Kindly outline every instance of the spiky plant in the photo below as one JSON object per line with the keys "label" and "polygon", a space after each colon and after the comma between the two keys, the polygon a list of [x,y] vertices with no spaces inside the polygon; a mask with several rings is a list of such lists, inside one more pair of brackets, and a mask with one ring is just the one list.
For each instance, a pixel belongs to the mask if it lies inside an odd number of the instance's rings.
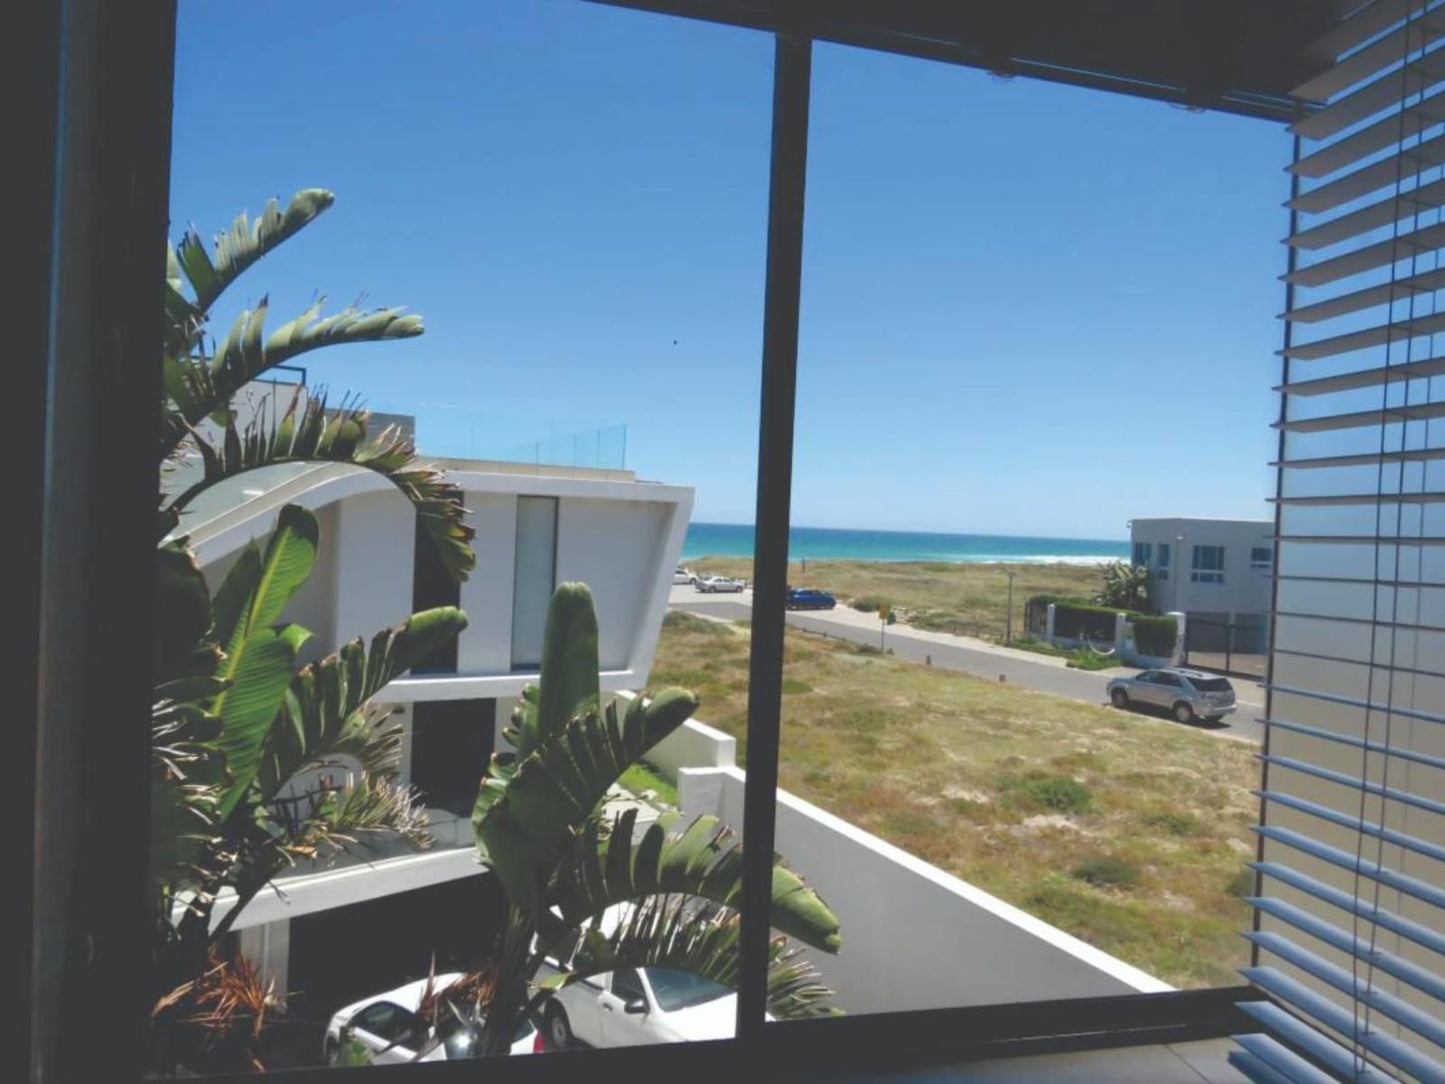
{"label": "spiky plant", "polygon": [[[635,809],[610,818],[604,811],[604,795],[624,771],[694,714],[698,699],[682,689],[664,690],[648,701],[638,698],[620,715],[615,702],[602,706],[599,687],[598,628],[592,595],[584,584],[558,586],[549,607],[539,685],[526,688],[505,734],[516,752],[493,755],[478,796],[472,822],[480,858],[503,882],[509,902],[499,955],[496,991],[487,1016],[486,1049],[501,1053],[524,1016],[535,1015],[559,985],[623,967],[661,967],[690,972],[724,985],[736,986],[743,860],[741,843],[713,816],[664,815],[638,836]],[[780,934],[771,942],[768,1005],[775,1017],[831,1014],[830,993],[786,938],[835,954],[841,945],[838,919],[811,888],[777,858],[773,867],[771,921]],[[589,964],[540,984],[535,981],[542,961],[579,936],[586,939]],[[620,905],[625,917],[607,934],[599,929],[600,915]]]}

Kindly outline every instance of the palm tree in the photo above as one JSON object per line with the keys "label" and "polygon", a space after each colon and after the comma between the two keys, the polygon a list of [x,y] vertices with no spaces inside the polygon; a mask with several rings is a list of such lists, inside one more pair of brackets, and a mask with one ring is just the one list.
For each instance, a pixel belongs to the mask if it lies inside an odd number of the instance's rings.
{"label": "palm tree", "polygon": [[[421,320],[392,309],[319,317],[319,303],[265,338],[266,300],[238,317],[220,348],[204,335],[212,305],[241,273],[332,205],[332,193],[313,188],[299,193],[282,212],[273,200],[254,224],[241,214],[209,253],[193,229],[170,251],[164,353],[157,568],[158,620],[152,721],[151,884],[155,906],[157,1004],[184,1014],[211,996],[206,977],[222,974],[208,962],[211,948],[270,879],[300,858],[325,858],[367,833],[394,833],[421,848],[430,844],[425,815],[409,789],[396,784],[401,732],[368,706],[375,693],[465,626],[467,618],[453,606],[426,611],[298,670],[295,654],[311,633],[279,617],[315,564],[319,534],[316,516],[299,506],[285,506],[265,544],[249,544],[213,596],[184,537],[174,534],[187,507],[202,491],[229,477],[278,463],[316,460],[345,463],[386,476],[410,500],[451,575],[462,580],[475,563],[460,490],[431,468],[416,464],[413,445],[393,428],[367,440],[367,413],[353,404],[328,411],[324,395],[302,399],[300,388],[281,417],[263,411],[241,426],[232,403],[245,384],[304,352],[324,346],[418,336]],[[200,460],[200,477],[176,494],[163,485],[187,461]],[[213,921],[216,903],[226,889],[235,897],[224,917]],[[343,761],[362,769],[339,784],[333,773]],[[156,1037],[162,1049],[177,1036],[163,1026]]]}
{"label": "palm tree", "polygon": [[[509,901],[483,1045],[491,1053],[502,1052],[524,1016],[534,1016],[551,993],[565,983],[624,967],[660,967],[687,971],[726,985],[737,986],[739,923],[736,908],[742,890],[742,847],[716,817],[666,814],[637,836],[635,809],[608,819],[603,807],[605,793],[624,771],[694,714],[698,699],[682,689],[668,689],[647,700],[636,698],[620,718],[616,703],[601,704],[598,673],[598,626],[591,593],[583,584],[562,584],[549,607],[539,685],[526,688],[505,735],[516,751],[492,756],[472,816],[479,855],[504,885]],[[830,995],[787,937],[832,954],[840,949],[839,921],[812,889],[776,858],[772,882],[772,925],[782,933],[770,942],[768,1009],[779,1018],[831,1014]],[[535,978],[544,959],[579,937],[586,938],[588,965],[537,985]],[[625,904],[627,917],[606,934],[598,928],[603,911]]]}
{"label": "palm tree", "polygon": [[1130,610],[1143,611],[1148,608],[1151,582],[1148,567],[1120,561],[1114,561],[1105,565],[1102,571],[1103,581],[1098,600],[1100,604]]}

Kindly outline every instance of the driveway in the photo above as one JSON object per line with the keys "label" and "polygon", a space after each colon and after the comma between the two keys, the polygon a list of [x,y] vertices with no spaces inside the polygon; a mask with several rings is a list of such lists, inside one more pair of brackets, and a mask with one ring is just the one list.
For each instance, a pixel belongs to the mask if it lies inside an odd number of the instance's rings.
{"label": "driveway", "polygon": [[[895,657],[946,668],[989,680],[1000,680],[1036,691],[1101,705],[1108,703],[1105,690],[1111,671],[1088,672],[1067,668],[1062,661],[967,638],[892,625],[883,632],[883,646],[892,649]],[[841,608],[833,611],[788,611],[787,621],[792,626],[820,634],[880,646],[880,623],[875,616]],[[1198,724],[1207,733],[1260,743],[1264,728],[1257,718],[1263,714],[1262,694],[1256,684],[1234,677],[1239,709],[1217,725]],[[751,618],[751,590],[733,595],[701,595],[688,586],[673,586],[670,598],[671,608],[727,620]]]}

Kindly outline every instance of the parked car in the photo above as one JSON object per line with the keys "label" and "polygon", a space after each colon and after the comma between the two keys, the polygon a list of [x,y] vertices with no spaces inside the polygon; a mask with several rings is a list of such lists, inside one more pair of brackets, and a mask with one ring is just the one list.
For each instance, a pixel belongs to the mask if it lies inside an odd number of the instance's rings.
{"label": "parked car", "polygon": [[1188,723],[1198,718],[1214,721],[1236,710],[1234,689],[1226,678],[1190,669],[1170,668],[1143,671],[1135,675],[1115,678],[1108,683],[1107,690],[1113,706],[1123,709],[1138,706],[1166,709],[1179,722]]}
{"label": "parked car", "polygon": [[[323,1055],[327,1065],[333,1064],[344,1035],[366,1046],[375,1064],[462,1059],[476,1056],[476,1035],[460,1018],[444,1006],[439,1007],[435,1032],[419,1013],[429,985],[442,998],[467,977],[460,973],[448,973],[417,981],[343,1007],[331,1017],[323,1043]],[[510,1054],[529,1054],[543,1051],[543,1037],[529,1020],[514,1033]]]}
{"label": "parked car", "polygon": [[672,581],[674,585],[688,584],[697,582],[698,575],[687,568],[679,565],[675,570]]}
{"label": "parked car", "polygon": [[791,610],[810,609],[833,609],[836,605],[836,599],[834,595],[824,590],[805,588],[790,588],[787,593],[786,608]]}
{"label": "parked car", "polygon": [[[732,1038],[735,1028],[737,994],[731,989],[684,971],[648,967],[610,972],[574,982],[553,994],[543,1012],[548,1049],[565,1049],[579,1042],[595,1047],[602,1047]],[[571,968],[585,957],[586,948],[575,946],[565,959],[546,958],[539,972],[539,979]],[[604,936],[615,930],[630,905],[622,904],[604,911],[599,927]]]}
{"label": "parked car", "polygon": [[742,580],[718,575],[699,577],[694,584],[696,591],[708,593],[729,592],[743,592],[745,585]]}

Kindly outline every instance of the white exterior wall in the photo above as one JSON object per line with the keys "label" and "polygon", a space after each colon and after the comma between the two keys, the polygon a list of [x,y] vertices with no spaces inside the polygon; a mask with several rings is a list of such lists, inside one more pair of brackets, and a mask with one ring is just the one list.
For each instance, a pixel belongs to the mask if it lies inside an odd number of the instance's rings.
{"label": "white exterior wall", "polygon": [[559,502],[556,571],[558,582],[579,581],[591,585],[596,602],[599,624],[599,661],[603,670],[620,670],[639,662],[642,668],[638,686],[645,684],[651,653],[644,659],[633,658],[644,618],[651,614],[656,583],[671,583],[668,574],[675,565],[665,560],[671,509],[653,502],[564,498]]}
{"label": "white exterior wall", "polygon": [[[1154,605],[1161,612],[1173,611],[1239,614],[1262,614],[1270,612],[1272,568],[1252,569],[1250,557],[1252,547],[1273,548],[1273,521],[1175,518],[1134,519],[1131,524],[1131,555],[1134,543],[1151,543],[1150,571]],[[1224,583],[1194,583],[1190,578],[1194,545],[1225,547]],[[1169,580],[1158,580],[1159,544],[1170,545]]]}
{"label": "white exterior wall", "polygon": [[[336,505],[337,549],[330,567],[335,618],[333,647],[359,636],[369,639],[378,630],[401,623],[412,613],[415,537],[415,512],[406,498],[392,487],[379,492],[358,494]],[[317,569],[322,576],[329,570]]]}
{"label": "white exterior wall", "polygon": [[[554,476],[467,469],[462,462],[451,466],[449,475],[463,490],[476,532],[477,568],[461,589],[460,602],[470,621],[458,641],[458,673],[401,678],[388,688],[389,701],[515,697],[537,672],[511,671],[511,640],[517,496],[528,495],[559,498],[557,576],[587,582],[598,599],[603,689],[613,691],[645,686],[667,602],[671,572],[680,554],[692,505],[692,489],[609,477]],[[263,494],[189,528],[202,566],[219,572],[248,539],[267,534],[282,503],[299,503],[322,516],[322,557],[312,581],[295,601],[305,612],[295,618],[317,633],[309,649],[317,654],[333,650],[346,636],[367,635],[404,620],[411,612],[415,539],[414,514],[404,498],[384,479],[370,471],[327,464],[287,478]]]}
{"label": "white exterior wall", "polygon": [[[776,850],[815,888],[841,921],[842,949],[837,956],[808,951],[840,1007],[853,1014],[1168,991],[1171,987],[781,789],[777,796]],[[745,774],[737,768],[683,769],[679,773],[679,802],[686,814],[714,813],[737,831],[742,831]]]}

